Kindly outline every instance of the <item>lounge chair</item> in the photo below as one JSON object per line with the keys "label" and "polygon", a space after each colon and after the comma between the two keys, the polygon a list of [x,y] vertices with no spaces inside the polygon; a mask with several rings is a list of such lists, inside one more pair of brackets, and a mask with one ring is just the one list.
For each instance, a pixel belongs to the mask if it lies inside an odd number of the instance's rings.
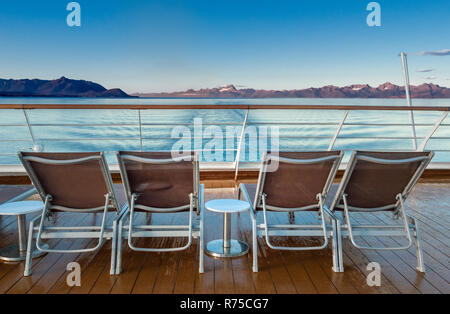
{"label": "lounge chair", "polygon": [[[29,230],[26,262],[24,276],[31,276],[33,238],[36,238],[36,246],[39,251],[50,253],[77,253],[94,251],[100,248],[106,239],[112,239],[111,274],[115,269],[115,235],[118,219],[125,209],[120,207],[116,195],[105,158],[102,152],[86,153],[41,153],[19,152],[19,157],[35,188],[45,204],[42,214],[31,220]],[[57,212],[76,213],[103,213],[100,226],[48,226],[48,219]],[[61,249],[49,248],[40,241],[44,239],[77,239],[79,238],[98,238],[97,244],[93,247],[81,249]],[[110,229],[106,227],[106,213],[112,211],[117,214]],[[35,226],[40,219],[39,228]]]}
{"label": "lounge chair", "polygon": [[[338,236],[348,236],[354,246],[361,249],[382,250],[398,250],[407,249],[412,245],[412,235],[415,241],[418,263],[417,269],[421,272],[425,271],[421,246],[419,227],[416,219],[405,212],[404,203],[414,186],[433,157],[433,152],[378,152],[356,151],[352,154],[342,180],[330,208],[333,211],[343,211],[344,221],[341,225]],[[388,225],[360,225],[351,219],[350,214],[356,212],[364,213],[383,212],[391,212],[394,219],[402,218],[402,224]],[[408,244],[391,247],[376,247],[359,244],[355,241],[355,236],[387,236],[406,237]],[[342,245],[338,246],[342,251]]]}
{"label": "lounge chair", "polygon": [[[332,235],[333,263],[333,271],[340,271],[340,258],[338,254],[337,239],[338,221],[330,211],[324,206],[327,195],[334,179],[343,155],[342,151],[331,151],[329,152],[280,152],[279,155],[266,154],[263,158],[262,164],[257,185],[240,184],[240,195],[251,204],[250,215],[252,223],[253,243],[253,271],[258,272],[258,263],[257,259],[258,253],[257,236],[264,236],[267,244],[271,249],[286,250],[318,250],[326,248],[328,244],[328,238]],[[316,225],[312,224],[306,225],[288,224],[284,225],[272,224],[268,221],[268,211],[286,213],[305,211],[312,211],[318,213],[321,218],[321,223]],[[323,237],[323,243],[316,246],[293,247],[289,246],[277,246],[272,243],[271,236],[314,236]],[[264,223],[257,225],[257,213],[262,211]],[[278,162],[278,167],[276,171],[267,171],[272,162]]]}
{"label": "lounge chair", "polygon": [[[145,252],[169,252],[185,250],[191,245],[193,237],[200,237],[199,250],[199,272],[203,274],[203,217],[204,213],[203,206],[203,185],[199,185],[199,162],[196,154],[185,155],[181,158],[172,158],[171,153],[165,152],[132,152],[122,151],[117,154],[122,180],[128,201],[129,209],[119,221],[118,246],[116,270],[117,275],[121,272],[122,254],[122,239],[127,237],[130,250]],[[135,212],[154,213],[188,213],[188,223],[184,225],[156,225],[149,223],[139,225],[135,224]],[[138,247],[133,244],[133,238],[153,238],[156,237],[187,237],[187,242],[184,246],[161,248]],[[194,211],[200,219],[199,226],[195,226]],[[129,217],[128,226],[124,225],[124,219]]]}

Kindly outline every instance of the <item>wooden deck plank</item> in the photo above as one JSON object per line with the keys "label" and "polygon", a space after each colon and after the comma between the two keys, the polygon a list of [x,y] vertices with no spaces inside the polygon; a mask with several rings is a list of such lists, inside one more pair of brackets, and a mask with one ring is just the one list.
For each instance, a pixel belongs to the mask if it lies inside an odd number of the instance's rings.
{"label": "wooden deck plank", "polygon": [[[60,271],[58,262],[62,259],[67,259],[62,255],[69,255],[67,254],[52,253],[54,254],[47,254],[41,258],[40,262],[35,264],[33,262],[32,271],[32,275],[28,277],[22,277],[9,289],[7,293],[18,294],[27,293],[33,286],[39,282],[47,282],[47,280],[53,280],[50,278],[46,279],[45,274],[53,274],[53,268],[58,272]],[[69,249],[76,245],[81,243],[77,240],[73,241],[68,241],[60,240],[54,241],[49,241],[49,242],[53,248],[52,243],[56,242],[54,248],[57,249]],[[87,220],[87,215],[84,215],[82,220],[83,222]],[[87,241],[81,244],[87,245]]]}
{"label": "wooden deck plank", "polygon": [[[248,213],[232,214],[232,237],[242,239],[250,245],[249,255],[233,259],[215,259],[205,255],[205,274],[198,274],[198,243],[195,238],[190,248],[181,252],[159,253],[132,252],[124,240],[123,273],[119,276],[109,276],[111,244],[108,240],[98,252],[75,254],[62,254],[50,253],[33,261],[33,276],[23,277],[24,263],[0,264],[0,293],[228,293],[434,293],[450,293],[450,266],[448,262],[449,242],[450,203],[449,184],[418,184],[407,203],[407,211],[417,217],[422,231],[424,256],[427,271],[424,275],[415,270],[416,263],[415,248],[399,251],[376,251],[360,250],[352,246],[347,239],[343,240],[345,273],[334,273],[331,269],[332,261],[330,248],[318,251],[280,251],[269,249],[263,238],[258,239],[259,273],[252,272],[251,225]],[[17,225],[14,217],[0,217],[0,247],[17,242]],[[222,215],[207,212],[205,242],[222,237]],[[80,263],[82,270],[82,287],[68,287],[66,283],[66,264],[72,261]],[[372,261],[380,263],[382,271],[381,287],[370,287],[366,284],[367,264]],[[137,239],[139,245],[153,247],[181,246],[186,239],[176,238],[158,239]],[[53,246],[67,249],[71,247],[89,247],[96,243],[94,239],[82,239],[72,241],[50,240]],[[274,243],[292,246],[318,244],[321,240],[314,238],[274,238]],[[360,237],[360,241],[365,244],[376,245],[398,245],[403,240],[393,237]],[[235,198],[237,194],[234,188],[206,189],[206,199],[225,198]],[[60,213],[57,219],[59,225],[77,225],[91,222],[86,214],[72,218]],[[354,216],[355,221],[363,223],[388,223],[391,216],[384,214]],[[154,223],[183,223],[184,215],[153,215]],[[316,219],[315,214],[296,214],[297,223],[311,223]],[[287,215],[277,215],[276,221],[286,223]]]}
{"label": "wooden deck plank", "polygon": [[[436,265],[428,263],[429,259],[425,260],[426,268],[426,273],[424,274],[416,271],[417,261],[415,249],[414,245],[408,250],[403,250],[391,251],[396,256],[391,256],[393,262],[399,263],[399,267],[403,268],[405,265],[409,266],[409,270],[413,270],[415,275],[411,278],[411,282],[419,286],[423,281],[427,282],[437,289],[442,293],[448,293],[450,286],[446,278],[448,273],[448,269],[441,269],[436,271]],[[397,246],[405,243],[405,240],[402,241],[394,237],[379,237],[378,240],[377,246]],[[372,215],[372,217],[378,219],[378,220],[369,222],[378,223],[379,216]],[[424,291],[424,293],[433,293],[433,291],[428,292]]]}
{"label": "wooden deck plank", "polygon": [[[262,255],[266,262],[266,267],[268,267],[277,293],[282,294],[292,294],[297,293],[295,286],[291,277],[282,260],[280,252],[275,250],[269,249],[263,239],[259,238],[258,241],[259,245],[259,249]],[[285,243],[281,245],[287,245]]]}
{"label": "wooden deck plank", "polygon": [[[304,263],[308,259],[312,256],[306,252],[281,251],[281,257],[294,284],[298,293],[306,293],[313,294],[320,293],[309,274]],[[277,214],[273,217],[277,219],[277,223],[284,224],[288,224],[287,214]],[[292,246],[299,245],[304,245],[304,243],[300,243],[300,241],[296,241],[291,239],[290,241],[286,241],[286,245]]]}
{"label": "wooden deck plank", "polygon": [[[170,293],[171,295],[174,291],[175,286],[175,282],[177,278],[180,258],[181,252],[178,251],[174,252],[164,252],[161,257],[164,261],[160,268],[160,270],[154,286],[153,293],[160,294],[165,294]],[[173,238],[168,242],[170,242],[169,247],[180,247],[186,244],[187,239],[183,238]],[[179,224],[186,223],[187,219],[181,219],[183,214],[173,214],[173,224]]]}
{"label": "wooden deck plank", "polygon": [[[327,249],[314,252],[315,256],[319,257],[315,259],[322,268],[322,269],[338,292],[342,294],[355,294],[359,293],[359,291],[351,280],[349,275],[345,276],[345,274],[341,273],[335,273],[332,269],[332,256],[331,247],[332,245],[329,240]],[[321,222],[318,218],[317,214],[312,212],[306,212],[304,213],[297,213],[297,217],[301,218],[301,220],[308,224],[320,224]],[[308,245],[319,245],[324,242],[321,238],[320,241],[316,237],[316,244],[312,241],[308,241]],[[349,272],[354,269],[350,269]]]}
{"label": "wooden deck plank", "polygon": [[[134,251],[129,251],[130,253],[123,257],[123,269],[121,274],[117,278],[111,291],[111,293],[118,294],[127,294],[131,293],[135,285],[137,278],[140,274],[144,265],[148,258],[152,258],[155,253],[151,253]],[[154,239],[149,238],[145,239],[139,239],[134,241],[134,244],[140,247],[159,247],[160,239]],[[139,213],[135,215],[142,215],[141,219],[136,219],[136,223],[148,223],[146,224],[154,223],[158,224],[158,220],[154,217],[158,215],[147,215],[143,213]],[[129,250],[127,240],[123,240],[122,246],[123,250]],[[128,218],[124,222],[128,223]]]}
{"label": "wooden deck plank", "polygon": [[[23,277],[24,267],[24,262],[12,264],[17,267],[15,267],[2,278],[0,283],[0,293],[10,292],[13,293],[26,293],[48,270],[61,256],[61,254],[47,254],[43,256],[32,260],[32,275],[28,277]],[[77,216],[70,220],[65,218],[68,214],[58,214],[56,217],[56,223],[61,226],[78,225],[88,218],[85,214]],[[62,245],[61,240],[53,240],[46,241],[52,246],[50,247],[67,248],[67,244]],[[14,288],[17,284],[18,286]]]}
{"label": "wooden deck plank", "polygon": [[[108,262],[104,262],[105,265],[101,271],[99,276],[90,290],[89,293],[96,294],[105,294],[110,293],[114,286],[119,276],[110,276],[110,263]],[[123,247],[123,269],[126,269],[129,265],[133,263],[133,257],[136,252],[131,251],[126,243]],[[104,250],[98,253],[98,257],[103,259],[104,261],[108,260],[109,262],[111,258],[111,247],[108,247],[108,250]],[[135,220],[136,224],[143,223],[145,218],[145,215],[137,215]],[[103,253],[106,256],[102,256]]]}
{"label": "wooden deck plank", "polygon": [[[77,261],[81,254],[82,253],[72,253],[68,254],[65,254],[48,270],[47,274],[36,283],[28,292],[32,294],[39,294],[48,293],[51,288],[59,282],[65,280],[66,276],[64,276],[67,272],[66,268],[68,263]],[[80,248],[95,247],[99,241],[96,239],[78,239],[73,241],[73,245],[71,245],[71,248]],[[95,225],[99,226],[101,223],[102,215],[96,214],[98,215],[88,214],[88,219],[82,223],[85,225],[85,222],[90,225]],[[109,226],[114,218],[114,215],[108,214],[106,222]]]}
{"label": "wooden deck plank", "polygon": [[275,294],[276,290],[269,268],[263,258],[260,250],[258,250],[258,262],[259,270],[256,274],[252,269],[253,261],[253,248],[252,244],[251,221],[248,215],[243,219],[239,219],[239,230],[240,238],[247,243],[250,247],[249,253],[247,256],[247,262],[255,290],[255,293],[260,294]]}
{"label": "wooden deck plank", "polygon": [[[163,253],[158,253],[148,252],[146,253],[140,252],[141,254],[145,254],[142,258],[144,259],[141,267],[134,281],[131,293],[136,294],[152,293],[154,289],[155,283],[158,277],[161,266],[163,262]],[[171,215],[169,217],[165,217],[165,215],[157,214],[152,214],[150,217],[151,221],[149,222],[156,224],[171,223],[174,217],[175,216]],[[157,248],[168,247],[173,239],[165,238],[167,239],[162,238],[158,239],[153,239],[148,243],[149,247],[153,247]],[[124,240],[124,247],[129,245]],[[125,273],[125,270],[122,271]]]}
{"label": "wooden deck plank", "polygon": [[[242,294],[255,294],[255,288],[253,282],[251,265],[249,265],[248,258],[247,256],[242,256],[240,257],[231,259],[232,266],[233,272],[233,279],[235,286],[235,292]],[[232,215],[232,231],[231,235],[232,239],[240,240],[245,242],[245,239],[243,239],[240,230],[240,226],[239,222],[244,219],[249,220],[250,218],[248,213],[241,213]],[[231,195],[235,198],[238,196],[234,193]],[[248,244],[250,249],[250,244],[246,243]]]}
{"label": "wooden deck plank", "polygon": [[[395,282],[395,286],[403,293],[420,293],[418,289],[411,284],[402,274],[402,272],[392,265],[390,261],[384,257],[383,251],[377,250],[378,251],[370,250],[364,250],[364,255],[366,255],[370,262],[376,262],[380,264],[382,273],[388,277],[391,282]],[[365,239],[360,239],[362,245],[370,246]],[[352,218],[356,221],[357,215],[352,215]],[[364,222],[359,221],[360,225]]]}
{"label": "wooden deck plank", "polygon": [[[231,260],[222,258],[212,258],[214,267],[214,292],[220,294],[231,294],[236,292],[235,290]],[[205,215],[206,236],[205,247],[207,242],[217,239],[222,239],[223,235],[223,215],[207,211],[206,210]],[[233,198],[233,195],[230,189],[217,189],[215,194],[212,198],[210,195],[206,196],[206,201],[216,198]],[[232,226],[232,228],[237,226]]]}

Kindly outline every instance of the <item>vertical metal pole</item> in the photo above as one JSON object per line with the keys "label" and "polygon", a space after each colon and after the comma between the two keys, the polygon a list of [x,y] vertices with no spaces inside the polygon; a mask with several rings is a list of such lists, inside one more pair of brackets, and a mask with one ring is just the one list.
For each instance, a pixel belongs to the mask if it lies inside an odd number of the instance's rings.
{"label": "vertical metal pole", "polygon": [[234,165],[235,171],[235,180],[237,180],[239,168],[239,163],[241,152],[242,145],[244,140],[245,130],[247,122],[249,111],[250,110],[247,110],[245,115],[239,141]]}
{"label": "vertical metal pole", "polygon": [[26,121],[29,132],[33,143],[34,146],[35,144],[35,140],[34,136],[30,123],[28,115],[25,109],[23,109],[23,113]]}
{"label": "vertical metal pole", "polygon": [[[409,73],[408,66],[407,57],[406,53],[402,52],[400,53],[402,64],[404,81],[405,85],[406,99],[408,107],[412,107],[412,104],[410,94],[410,88]],[[413,148],[415,150],[417,150],[417,143],[415,126],[414,117],[413,111],[410,111],[409,114],[413,140],[412,138]]]}
{"label": "vertical metal pole", "polygon": [[143,150],[143,146],[142,131],[141,114],[141,111],[142,110],[138,109],[139,128],[140,145],[140,151],[142,152]]}
{"label": "vertical metal pole", "polygon": [[344,113],[343,117],[338,126],[336,131],[328,148],[328,151],[331,151],[333,148],[337,138],[338,138],[339,135],[342,128],[349,113],[349,110],[346,110]]}
{"label": "vertical metal pole", "polygon": [[17,218],[18,227],[19,245],[19,249],[20,253],[24,253],[26,251],[27,247],[27,242],[26,244],[27,239],[26,230],[26,222],[25,215],[18,215]]}
{"label": "vertical metal pole", "polygon": [[223,243],[224,251],[230,248],[231,244],[230,245],[231,233],[231,214],[229,213],[224,213],[223,222]]}

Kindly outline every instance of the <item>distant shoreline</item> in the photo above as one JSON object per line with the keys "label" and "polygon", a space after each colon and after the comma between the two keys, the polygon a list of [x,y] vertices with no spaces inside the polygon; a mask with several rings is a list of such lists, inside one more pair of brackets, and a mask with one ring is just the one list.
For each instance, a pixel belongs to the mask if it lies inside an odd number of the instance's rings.
{"label": "distant shoreline", "polygon": [[[174,96],[170,97],[144,96],[111,97],[95,97],[73,96],[45,95],[33,96],[35,95],[26,95],[22,96],[3,95],[0,94],[0,99],[11,98],[11,99],[24,98],[38,98],[42,99],[49,98],[56,99],[54,98],[75,99],[107,99],[111,100],[115,99],[119,100],[121,99],[125,100],[136,99],[156,99],[169,100],[171,99],[176,100],[187,99],[210,100],[255,100],[259,99],[263,100],[266,99],[311,99],[347,99],[362,100],[373,99],[388,100],[405,99],[405,96],[393,97],[205,97],[180,97]],[[439,100],[439,99],[443,100],[450,99],[450,97],[412,97],[412,99],[432,100],[434,99]]]}
{"label": "distant shoreline", "polygon": [[[209,98],[257,99],[274,98],[334,98],[353,99],[357,98],[368,99],[400,99],[405,98],[405,87],[387,82],[376,87],[373,87],[367,84],[357,84],[341,87],[329,85],[317,88],[312,87],[304,89],[282,90],[270,90],[247,88],[239,89],[232,85],[220,87],[195,90],[191,89],[185,91],[156,93],[135,93],[131,95],[143,98],[190,98],[194,99]],[[440,98],[445,99],[450,98],[450,88],[432,84],[423,84],[418,86],[410,85],[410,91],[411,97],[427,99]]]}
{"label": "distant shoreline", "polygon": [[[98,83],[82,80],[76,80],[63,77],[55,80],[25,79],[0,79],[0,97],[13,97],[34,98],[38,97],[55,98],[75,98],[144,99],[405,99],[405,86],[400,86],[387,82],[376,87],[365,84],[355,84],[342,87],[331,85],[316,88],[312,87],[304,89],[278,90],[271,90],[247,88],[236,88],[233,84],[220,87],[197,89],[199,90],[189,89],[185,91],[165,92],[139,93],[128,94],[119,88],[107,89]],[[450,88],[428,83],[416,86],[410,85],[410,93],[412,98],[421,99],[450,99]]]}
{"label": "distant shoreline", "polygon": [[[55,99],[60,98],[64,99],[93,100],[131,100],[135,99],[140,100],[155,100],[159,99],[164,100],[184,100],[182,99],[191,100],[236,100],[234,101],[243,100],[268,100],[273,99],[288,100],[302,99],[321,100],[319,99],[327,100],[333,100],[331,99],[341,100],[345,99],[354,100],[405,100],[405,97],[335,97],[255,97],[251,98],[223,97],[145,97],[141,96],[123,97],[94,97],[72,96],[10,96],[0,95],[0,99],[17,99],[21,98],[38,99]],[[450,97],[412,97],[412,100],[416,99],[419,100],[450,100]]]}

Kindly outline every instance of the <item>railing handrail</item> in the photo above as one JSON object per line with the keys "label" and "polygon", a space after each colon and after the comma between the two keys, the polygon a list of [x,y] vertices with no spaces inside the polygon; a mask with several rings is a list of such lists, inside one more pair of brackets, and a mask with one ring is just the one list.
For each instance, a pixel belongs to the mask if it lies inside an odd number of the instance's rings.
{"label": "railing handrail", "polygon": [[450,112],[450,106],[415,106],[411,107],[407,106],[378,106],[356,105],[287,105],[241,104],[226,104],[222,105],[212,104],[130,104],[119,104],[115,105],[111,104],[0,104],[0,109],[132,109],[136,110],[155,109],[228,109],[255,110],[255,109],[300,110],[349,110],[388,111],[427,111]]}
{"label": "railing handrail", "polygon": [[[450,139],[450,137],[434,136],[439,127],[450,125],[444,122],[450,111],[450,107],[446,106],[381,106],[359,105],[300,105],[246,104],[116,104],[86,104],[0,104],[0,109],[9,109],[23,111],[26,123],[0,124],[1,127],[14,126],[27,126],[31,139],[16,138],[12,139],[0,139],[0,142],[24,141],[33,143],[33,151],[39,151],[43,149],[39,142],[75,141],[138,140],[140,150],[143,150],[143,140],[153,140],[180,139],[172,137],[148,137],[143,135],[143,126],[161,124],[161,122],[153,123],[144,123],[141,118],[141,110],[164,110],[171,109],[188,110],[205,109],[228,110],[241,110],[246,112],[243,122],[218,123],[226,125],[243,125],[239,140],[238,148],[230,149],[237,152],[233,163],[236,176],[239,170],[240,157],[243,144],[246,125],[266,124],[267,122],[247,121],[248,115],[252,110],[320,110],[333,111],[339,114],[343,113],[343,117],[339,121],[330,123],[326,121],[313,123],[309,121],[274,121],[268,124],[301,125],[305,124],[320,125],[333,125],[337,127],[333,135],[309,134],[305,136],[295,134],[291,135],[279,135],[280,138],[332,139],[327,150],[333,150],[337,139],[386,139],[390,140],[397,139],[412,139],[415,144],[418,139],[422,140],[418,146],[414,145],[413,150],[424,150],[430,139]],[[108,123],[102,122],[98,124],[92,123],[34,123],[29,119],[28,114],[32,109],[39,110],[63,110],[67,109],[72,110],[112,110],[116,109],[137,111],[137,123]],[[102,138],[102,137],[40,138],[38,142],[33,133],[33,128],[41,126],[53,126],[81,126],[121,125],[136,126],[139,136]],[[439,113],[440,118],[432,123],[416,124],[413,119],[408,123],[365,123],[347,122],[347,116],[353,111],[387,111],[396,112],[405,111],[411,114],[415,111]],[[353,136],[341,135],[343,126],[351,125],[362,126],[378,125],[382,126],[382,124],[396,126],[432,126],[426,136],[418,136],[414,133],[410,136],[387,136],[359,135]],[[192,123],[182,123],[176,122],[172,125],[192,125]],[[9,156],[15,154],[0,152],[0,156]],[[435,151],[450,152],[450,150],[442,150]],[[219,149],[223,151],[231,151],[228,149]],[[194,133],[194,143],[197,138]],[[261,138],[261,135],[253,138]],[[205,138],[202,134],[201,139]]]}

